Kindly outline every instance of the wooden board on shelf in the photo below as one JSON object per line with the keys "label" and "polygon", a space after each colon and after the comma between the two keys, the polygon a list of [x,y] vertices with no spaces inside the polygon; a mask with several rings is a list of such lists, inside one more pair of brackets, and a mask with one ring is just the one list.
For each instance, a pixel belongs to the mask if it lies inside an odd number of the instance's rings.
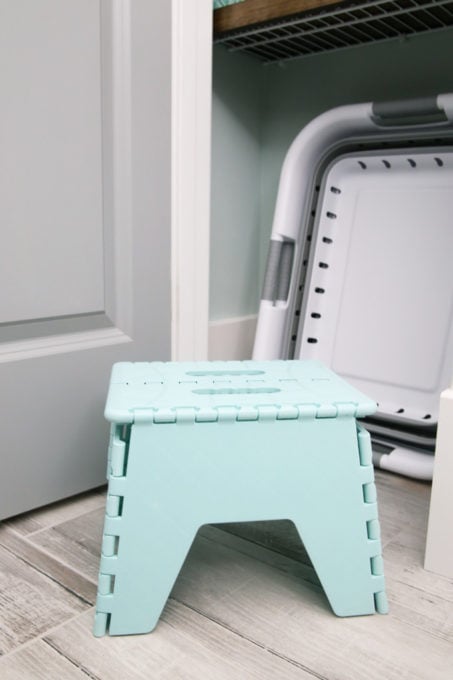
{"label": "wooden board on shelf", "polygon": [[217,9],[214,13],[214,33],[218,34],[230,31],[247,26],[265,22],[304,12],[321,8],[325,6],[337,4],[345,4],[338,0],[243,0],[245,1]]}

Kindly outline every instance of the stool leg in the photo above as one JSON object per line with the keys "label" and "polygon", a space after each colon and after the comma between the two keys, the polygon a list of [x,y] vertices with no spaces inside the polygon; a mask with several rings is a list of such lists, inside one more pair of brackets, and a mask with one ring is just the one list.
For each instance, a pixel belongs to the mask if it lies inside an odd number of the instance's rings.
{"label": "stool leg", "polygon": [[[305,516],[299,521],[295,520],[296,527],[302,539],[331,606],[334,612],[339,616],[370,614],[376,611],[372,581],[372,573],[369,558],[359,541],[351,541],[352,526],[346,527],[341,521],[331,520],[326,524],[317,522],[317,530],[318,536],[315,541],[306,541],[307,521]],[[336,532],[336,540],[334,545],[330,540],[332,532]]]}
{"label": "stool leg", "polygon": [[[376,495],[373,467],[371,463],[371,447],[368,433],[359,427],[358,438],[358,458],[351,441],[337,439],[337,456],[331,456],[328,476],[327,487],[323,486],[322,477],[311,477],[316,491],[311,494],[309,512],[306,506],[304,514],[293,519],[334,612],[340,616],[346,616],[387,612]],[[336,490],[334,499],[326,493],[326,488]]]}
{"label": "stool leg", "polygon": [[162,517],[155,518],[147,516],[146,533],[134,536],[130,535],[120,539],[117,571],[115,577],[109,631],[111,635],[133,634],[150,632],[157,624],[162,611],[191,545],[196,532],[190,534],[182,535]]}
{"label": "stool leg", "polygon": [[134,425],[131,435],[129,452],[125,443],[118,438],[118,432],[114,437],[110,465],[109,498],[112,502],[107,503],[94,632],[99,636],[108,632],[112,635],[146,633],[154,629],[199,527],[191,520],[188,512],[180,512],[175,506],[175,499],[183,495],[185,479],[181,480],[179,493],[173,476],[164,479],[167,469],[165,449],[150,446],[148,427]]}

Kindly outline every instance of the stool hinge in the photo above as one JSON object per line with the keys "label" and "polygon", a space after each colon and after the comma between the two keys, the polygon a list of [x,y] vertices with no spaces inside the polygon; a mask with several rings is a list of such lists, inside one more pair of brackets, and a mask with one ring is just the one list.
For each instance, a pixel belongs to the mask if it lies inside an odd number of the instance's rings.
{"label": "stool hinge", "polygon": [[113,425],[111,431],[108,460],[107,474],[108,478],[112,477],[122,477],[126,475],[127,457],[129,448],[130,430],[130,426],[117,425]]}
{"label": "stool hinge", "polygon": [[364,427],[357,423],[357,439],[360,469],[360,476],[362,485],[364,516],[367,531],[372,591],[374,597],[375,611],[384,614],[388,612],[388,604],[385,590],[384,567],[382,555],[382,547],[380,535],[380,524],[378,518],[378,509],[376,487],[374,480],[374,468],[372,462],[372,452],[370,435]]}
{"label": "stool hinge", "polygon": [[111,429],[109,451],[108,469],[109,485],[106,504],[98,581],[98,593],[96,605],[94,632],[95,636],[101,636],[107,633],[110,624],[111,608],[114,596],[115,579],[118,563],[118,555],[121,532],[121,525],[126,487],[127,479],[127,464],[130,435],[130,426],[113,425]]}

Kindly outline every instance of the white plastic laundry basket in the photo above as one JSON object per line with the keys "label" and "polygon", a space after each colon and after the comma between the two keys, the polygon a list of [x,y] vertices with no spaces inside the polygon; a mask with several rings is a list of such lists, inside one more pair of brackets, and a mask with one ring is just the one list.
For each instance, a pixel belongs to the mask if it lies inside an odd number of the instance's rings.
{"label": "white plastic laundry basket", "polygon": [[289,150],[282,169],[254,349],[255,359],[288,358],[319,358],[379,402],[378,418],[369,429],[384,427],[391,429],[419,428],[402,439],[420,450],[430,440],[433,448],[440,392],[449,384],[453,373],[453,280],[451,258],[453,251],[453,94],[430,99],[380,104],[364,104],[334,109],[317,118],[300,133]]}

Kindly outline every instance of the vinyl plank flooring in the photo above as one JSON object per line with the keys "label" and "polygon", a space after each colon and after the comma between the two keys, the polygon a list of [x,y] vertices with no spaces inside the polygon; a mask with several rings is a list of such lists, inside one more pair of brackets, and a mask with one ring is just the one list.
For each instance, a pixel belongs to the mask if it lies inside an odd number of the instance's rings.
{"label": "vinyl plank flooring", "polygon": [[[405,547],[389,545],[384,552],[387,554],[386,567],[387,594],[391,603],[391,613],[406,625],[414,625],[423,629],[428,633],[444,638],[453,643],[453,607],[451,601],[453,594],[453,582],[447,578],[430,574],[424,570],[422,564],[424,540],[419,536],[419,544],[406,552]],[[311,588],[316,588],[326,603],[326,607],[330,609],[314,569],[301,562],[262,548],[262,546],[239,538],[226,532],[221,532],[215,527],[202,527],[200,535],[238,552],[270,565],[302,581]],[[396,557],[391,553],[396,548]]]}
{"label": "vinyl plank flooring", "polygon": [[53,631],[46,639],[52,646],[76,665],[83,664],[85,669],[98,680],[109,680],[116,677],[125,680],[198,680],[202,678],[212,678],[216,680],[230,680],[235,677],[244,680],[313,680],[313,675],[298,665],[273,653],[260,644],[255,644],[207,619],[189,608],[170,600],[167,604],[158,627],[150,635],[94,638],[91,633],[92,617],[88,613]]}
{"label": "vinyl plank flooring", "polygon": [[260,642],[277,654],[290,658],[302,666],[327,678],[343,679],[394,680],[404,677],[420,680],[450,680],[453,666],[453,647],[451,639],[447,641],[444,637],[401,621],[401,617],[392,612],[386,616],[357,617],[340,619],[334,616],[327,605],[324,595],[293,576],[282,572],[238,552],[234,553],[224,546],[201,537],[194,545],[190,556],[173,591],[173,597],[248,639]]}
{"label": "vinyl plank flooring", "polygon": [[105,510],[103,506],[52,527],[29,537],[31,542],[38,547],[45,550],[84,575],[93,582],[97,582],[98,575],[99,561]]}
{"label": "vinyl plank flooring", "polygon": [[392,580],[388,578],[387,594],[390,602],[392,619],[409,628],[416,628],[431,636],[443,639],[449,643],[451,650],[451,667],[453,670],[453,607],[451,601],[442,598],[428,593],[419,588],[406,585],[395,584]]}
{"label": "vinyl plank flooring", "polygon": [[82,669],[78,668],[50,646],[41,640],[37,641],[27,647],[0,659],[0,677],[5,680],[87,680],[87,675]]}
{"label": "vinyl plank flooring", "polygon": [[438,596],[450,602],[453,608],[453,594],[452,579],[432,573],[424,569],[423,562],[424,558],[425,532],[418,535],[420,543],[416,545],[412,544],[410,538],[414,539],[414,535],[401,534],[384,549],[386,579],[402,586],[414,587],[429,596]]}
{"label": "vinyl plank flooring", "polygon": [[96,585],[87,578],[67,565],[62,563],[59,559],[60,555],[54,556],[46,552],[44,552],[29,541],[18,535],[7,526],[0,527],[0,544],[9,551],[26,563],[47,576],[61,585],[67,590],[78,596],[82,600],[90,604],[94,604],[96,597]]}
{"label": "vinyl plank flooring", "polygon": [[[249,540],[225,530],[219,530],[218,526],[210,525],[206,525],[201,528],[197,537],[201,537],[209,539],[234,551],[243,554],[270,565],[274,568],[294,576],[298,579],[305,581],[318,591],[323,593],[321,585],[313,566],[305,560],[301,560],[294,557],[289,557],[283,552],[277,551],[264,546],[260,543]],[[274,535],[282,525],[279,522],[275,522],[276,526],[272,531]],[[283,532],[279,539],[283,547],[285,533]]]}
{"label": "vinyl plank flooring", "polygon": [[421,531],[425,533],[428,519],[431,485],[427,483],[409,479],[401,476],[376,470],[375,474],[378,494],[379,510],[383,546],[395,539],[401,532]]}
{"label": "vinyl plank flooring", "polygon": [[67,620],[88,607],[81,600],[53,581],[0,546],[0,615],[2,623],[0,627],[0,656],[9,652],[28,641],[44,633],[51,628]]}
{"label": "vinyl plank flooring", "polygon": [[240,537],[274,551],[293,558],[310,566],[311,562],[309,557],[302,543],[299,535],[294,523],[289,520],[279,520],[277,521],[270,521],[224,524],[214,525],[219,529]]}
{"label": "vinyl plank flooring", "polygon": [[20,534],[26,536],[74,518],[92,510],[104,506],[105,502],[105,487],[89,492],[25,513],[4,521],[5,525],[13,529]]}

